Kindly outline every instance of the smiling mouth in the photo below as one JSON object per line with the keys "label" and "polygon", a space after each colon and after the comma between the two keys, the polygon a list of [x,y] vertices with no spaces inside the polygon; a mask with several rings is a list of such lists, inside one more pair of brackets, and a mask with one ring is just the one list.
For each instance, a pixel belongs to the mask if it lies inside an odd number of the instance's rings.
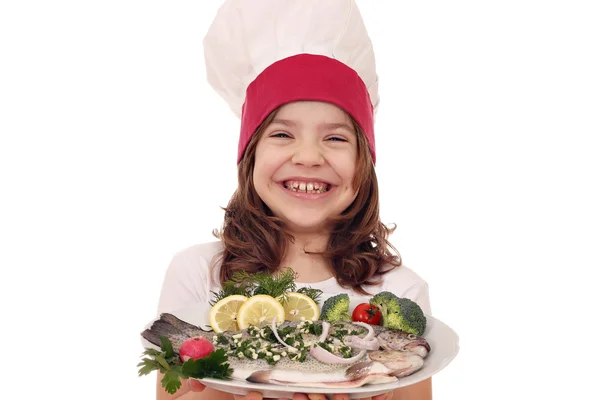
{"label": "smiling mouth", "polygon": [[313,182],[291,181],[284,181],[283,186],[288,190],[295,192],[302,193],[317,194],[324,193],[330,190],[331,185],[324,182]]}

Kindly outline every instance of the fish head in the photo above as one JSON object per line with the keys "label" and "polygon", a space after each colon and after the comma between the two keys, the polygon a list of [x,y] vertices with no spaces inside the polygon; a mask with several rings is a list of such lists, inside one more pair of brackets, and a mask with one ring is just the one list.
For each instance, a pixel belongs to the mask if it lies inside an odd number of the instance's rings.
{"label": "fish head", "polygon": [[429,344],[428,343],[424,338],[420,337],[419,337],[414,341],[408,344],[405,348],[407,350],[418,355],[423,358],[427,357],[431,349]]}
{"label": "fish head", "polygon": [[409,333],[398,331],[387,330],[380,333],[377,337],[377,339],[380,345],[384,350],[399,351],[410,351],[422,357],[426,357],[430,350],[430,346],[425,338]]}
{"label": "fish head", "polygon": [[389,350],[385,351],[373,351],[368,353],[369,359],[374,362],[379,363],[386,367],[390,371],[389,375],[397,377],[401,377],[409,375],[420,369],[424,364],[423,358],[418,355],[408,351],[392,351]]}

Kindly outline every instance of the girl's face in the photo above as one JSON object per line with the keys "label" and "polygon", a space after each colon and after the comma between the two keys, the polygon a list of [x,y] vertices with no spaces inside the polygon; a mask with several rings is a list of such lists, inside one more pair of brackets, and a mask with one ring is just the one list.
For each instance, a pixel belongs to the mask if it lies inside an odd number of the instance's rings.
{"label": "girl's face", "polygon": [[309,101],[288,103],[281,108],[270,125],[268,125],[257,143],[253,176],[255,189],[260,197],[275,215],[284,220],[288,229],[298,233],[322,233],[327,230],[329,217],[340,215],[354,200],[357,194],[352,185],[357,160],[357,140],[351,119],[343,110],[329,103]]}

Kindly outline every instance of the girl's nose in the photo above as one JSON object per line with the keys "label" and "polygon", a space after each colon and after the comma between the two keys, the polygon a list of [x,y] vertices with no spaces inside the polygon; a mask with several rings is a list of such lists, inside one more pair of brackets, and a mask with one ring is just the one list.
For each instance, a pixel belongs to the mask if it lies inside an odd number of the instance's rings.
{"label": "girl's nose", "polygon": [[298,145],[292,157],[292,162],[295,164],[299,164],[310,167],[322,165],[324,162],[324,158],[320,148],[316,145],[312,143],[303,143]]}

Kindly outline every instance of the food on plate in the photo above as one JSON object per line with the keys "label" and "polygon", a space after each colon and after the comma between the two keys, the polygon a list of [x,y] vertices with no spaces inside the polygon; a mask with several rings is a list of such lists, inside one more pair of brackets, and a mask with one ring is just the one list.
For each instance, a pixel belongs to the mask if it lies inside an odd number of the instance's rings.
{"label": "food on plate", "polygon": [[409,333],[393,330],[387,330],[380,333],[377,337],[377,339],[381,349],[391,351],[403,351],[408,349],[412,352],[419,355],[424,358],[429,354],[429,350],[416,344],[415,346],[415,341],[419,336]]}
{"label": "food on plate", "polygon": [[[364,322],[373,325],[382,325],[387,328],[420,335],[424,333],[426,326],[426,318],[418,304],[407,298],[401,298],[388,291],[379,292],[366,303],[360,303],[349,315],[350,299],[349,294],[343,293],[329,297],[320,308],[310,295],[319,296],[323,293],[318,289],[303,288],[296,292],[270,290],[271,293],[279,293],[278,297],[262,294],[258,294],[248,297],[238,294],[229,295],[221,298],[211,307],[209,318],[210,326],[216,333],[248,328],[250,325],[259,326],[275,317],[277,322],[288,321],[314,320],[318,319],[331,322],[342,321]],[[275,280],[265,280],[267,287],[278,286],[277,282],[289,288],[286,282]],[[279,279],[287,280],[286,275],[282,275]]]}
{"label": "food on plate", "polygon": [[378,307],[372,304],[366,303],[362,303],[356,306],[352,314],[352,321],[358,322],[362,322],[367,323],[373,325],[379,325],[382,317],[381,312]]}
{"label": "food on plate", "polygon": [[319,289],[312,288],[308,286],[307,287],[303,287],[296,290],[297,293],[300,293],[305,295],[309,297],[317,304],[320,298],[323,293],[323,291]]}
{"label": "food on plate", "polygon": [[296,292],[289,292],[282,301],[282,303],[285,313],[285,320],[292,321],[316,320],[319,318],[320,312],[318,304],[311,298],[305,294]]}
{"label": "food on plate", "polygon": [[283,305],[276,299],[268,295],[259,294],[251,297],[240,305],[237,317],[237,324],[240,329],[245,329],[252,325],[253,326],[259,326],[266,322],[267,323],[271,322],[274,318],[277,322],[283,322],[285,318],[285,311]]}
{"label": "food on plate", "polygon": [[203,337],[198,336],[196,337],[192,337],[184,341],[181,346],[179,352],[180,357],[183,362],[185,362],[190,359],[196,360],[207,356],[214,351],[214,346],[211,341]]}
{"label": "food on plate", "polygon": [[327,299],[323,304],[321,308],[320,320],[333,322],[338,321],[350,321],[349,308],[350,302],[349,295],[345,293],[340,293],[342,294],[335,295]]}
{"label": "food on plate", "polygon": [[214,332],[234,331],[246,328],[250,325],[261,325],[265,320],[269,322],[275,315],[279,322],[286,320],[291,321],[314,320],[319,318],[320,312],[318,304],[308,295],[298,292],[288,292],[276,299],[267,295],[256,295],[249,298],[242,295],[230,295],[221,299],[212,306],[209,315],[209,323]]}
{"label": "food on plate", "polygon": [[232,278],[224,282],[218,292],[212,291],[213,296],[209,303],[212,307],[219,301],[231,295],[242,295],[249,298],[258,294],[268,295],[275,298],[285,298],[286,294],[292,292],[298,292],[306,295],[317,302],[323,291],[309,287],[296,290],[295,280],[298,274],[289,267],[281,270],[273,274],[266,272],[260,272],[250,273],[246,271],[238,271],[233,274]]}
{"label": "food on plate", "polygon": [[390,329],[397,330],[420,336],[425,332],[427,320],[422,310],[417,303],[407,298],[401,298],[388,291],[384,291],[375,295],[369,302],[378,307],[382,315],[383,326]]}
{"label": "food on plate", "polygon": [[[212,344],[210,341],[207,345],[205,337],[189,337],[178,344],[176,352],[171,342],[167,336],[161,336],[155,344],[160,345],[160,349],[148,348],[141,354],[145,356],[139,364],[139,376],[147,375],[154,371],[158,371],[164,374],[161,383],[167,393],[174,394],[181,386],[181,379],[195,378],[200,379],[209,378],[229,380],[233,371],[226,362],[228,358],[224,349],[218,349],[205,354]],[[192,326],[192,329],[186,329],[187,334],[194,334],[198,328]]]}
{"label": "food on plate", "polygon": [[170,342],[175,353],[179,352],[183,344],[191,337],[203,337],[211,342],[216,349],[212,354],[222,351],[227,358],[226,366],[232,370],[229,378],[242,381],[322,388],[351,388],[371,384],[394,382],[400,377],[407,376],[422,368],[425,359],[431,350],[426,338],[412,334],[390,330],[384,327],[358,322],[336,321],[286,321],[280,324],[273,322],[259,327],[253,326],[234,332],[207,332],[168,313],[164,313],[141,335],[149,342],[157,346],[161,345],[161,340]]}
{"label": "food on plate", "polygon": [[242,295],[231,295],[220,300],[215,304],[212,307],[209,314],[209,322],[214,332],[233,331],[238,330],[237,318],[240,306],[248,300],[248,298]]}

